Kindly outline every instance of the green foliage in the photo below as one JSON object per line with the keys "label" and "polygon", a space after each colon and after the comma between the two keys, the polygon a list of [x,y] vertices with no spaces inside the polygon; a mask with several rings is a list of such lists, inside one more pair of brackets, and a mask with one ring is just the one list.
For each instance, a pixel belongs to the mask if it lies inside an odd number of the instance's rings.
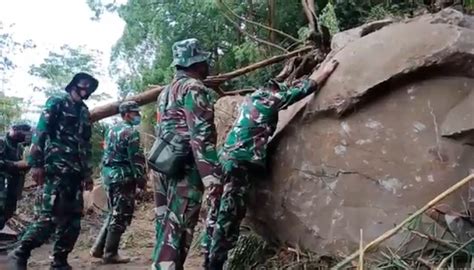
{"label": "green foliage", "polygon": [[27,40],[22,42],[17,41],[13,36],[13,32],[12,28],[14,25],[5,26],[0,20],[0,80],[2,83],[2,87],[0,91],[5,91],[5,83],[8,83],[10,73],[17,67],[15,63],[13,58],[16,54],[21,53],[26,49],[30,49],[35,47],[35,44],[31,40]]}
{"label": "green foliage", "polygon": [[94,14],[91,18],[91,20],[98,21],[105,12],[114,12],[118,7],[115,0],[104,3],[100,0],[86,0],[86,2],[89,7]]}
{"label": "green foliage", "polygon": [[[171,47],[174,42],[184,39],[194,37],[198,38],[206,49],[212,53],[212,72],[216,74],[233,70],[282,52],[257,43],[240,32],[241,30],[251,35],[264,39],[268,39],[270,32],[264,28],[242,21],[223,10],[222,6],[217,5],[215,0],[131,0],[116,10],[120,16],[126,23],[123,35],[113,48],[111,73],[115,75],[120,88],[121,97],[146,90],[150,85],[161,85],[169,83],[174,73],[174,69],[169,65],[172,61]],[[294,1],[276,0],[274,27],[296,37],[298,29],[306,23],[301,11],[301,1]],[[268,24],[268,10],[267,1],[253,0],[251,5],[247,1],[224,1],[238,15],[262,24]],[[230,90],[242,88],[257,87],[270,79],[276,68],[264,69],[227,83],[223,87]],[[284,47],[293,46],[293,41],[278,35],[275,42]],[[225,13],[242,27],[240,31],[222,14]],[[100,5],[94,4],[96,9]],[[150,120],[155,118],[150,115]]]}
{"label": "green foliage", "polygon": [[414,11],[423,7],[424,7],[423,1],[419,0],[346,0],[344,1],[337,1],[334,7],[335,13],[338,19],[340,28],[341,30],[345,30],[359,26],[367,22],[382,19],[389,17],[408,17],[412,16]]}
{"label": "green foliage", "polygon": [[5,96],[1,91],[0,93],[0,132],[5,132],[13,122],[21,118],[22,111],[21,107],[22,103],[22,99],[21,98]]}
{"label": "green foliage", "polygon": [[95,168],[99,167],[100,162],[102,158],[103,152],[103,145],[106,132],[109,127],[108,123],[98,122],[93,125],[93,127],[91,140],[92,144],[92,162]]}
{"label": "green foliage", "polygon": [[87,72],[95,75],[100,74],[98,60],[101,52],[97,51],[88,51],[83,47],[73,48],[68,45],[63,45],[58,52],[50,52],[48,56],[44,59],[42,63],[38,65],[34,65],[30,66],[29,74],[44,79],[47,85],[43,87],[39,87],[36,89],[43,92],[48,96],[62,92],[64,88],[69,82],[74,74],[80,72]]}
{"label": "green foliage", "polygon": [[337,17],[334,6],[331,2],[328,2],[322,11],[320,17],[321,24],[325,26],[329,29],[331,36],[335,34],[340,31],[339,26],[338,18]]}

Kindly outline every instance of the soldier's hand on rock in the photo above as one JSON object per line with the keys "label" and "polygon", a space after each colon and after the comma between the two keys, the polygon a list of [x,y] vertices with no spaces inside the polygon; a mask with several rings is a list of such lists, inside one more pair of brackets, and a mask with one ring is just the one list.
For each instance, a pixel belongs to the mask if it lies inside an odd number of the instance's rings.
{"label": "soldier's hand on rock", "polygon": [[322,64],[319,69],[318,69],[311,74],[310,79],[314,81],[319,85],[317,86],[322,86],[329,77],[333,72],[335,70],[339,63],[337,60],[334,59]]}
{"label": "soldier's hand on rock", "polygon": [[45,177],[44,168],[33,168],[31,171],[31,173],[33,181],[35,181],[36,184],[42,186],[44,183]]}
{"label": "soldier's hand on rock", "polygon": [[92,191],[94,186],[94,184],[92,178],[89,176],[84,179],[84,190],[88,191]]}

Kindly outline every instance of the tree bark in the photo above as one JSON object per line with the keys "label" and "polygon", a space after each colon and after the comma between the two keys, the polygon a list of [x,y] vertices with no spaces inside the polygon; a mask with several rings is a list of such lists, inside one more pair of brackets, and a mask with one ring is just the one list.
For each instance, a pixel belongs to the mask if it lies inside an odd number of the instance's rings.
{"label": "tree bark", "polygon": [[[268,6],[269,10],[268,23],[270,28],[275,29],[275,18],[276,20],[275,11],[276,7],[275,6],[275,0],[268,0]],[[269,40],[273,43],[277,42],[276,41],[276,34],[275,32],[270,30],[269,33]]]}

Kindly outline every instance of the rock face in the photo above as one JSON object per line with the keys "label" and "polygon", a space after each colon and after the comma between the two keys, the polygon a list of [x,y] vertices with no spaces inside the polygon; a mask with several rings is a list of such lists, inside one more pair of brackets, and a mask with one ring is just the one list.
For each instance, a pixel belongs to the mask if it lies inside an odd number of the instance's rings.
{"label": "rock face", "polygon": [[226,96],[219,99],[215,106],[215,121],[216,129],[218,132],[217,144],[219,145],[223,144],[226,135],[232,126],[233,122],[238,116],[239,108],[238,110],[239,105],[243,100],[245,96]]}
{"label": "rock face", "polygon": [[[474,166],[474,147],[464,142],[472,139],[474,128],[473,114],[474,106],[474,70],[471,65],[474,58],[474,33],[466,22],[473,20],[455,11],[450,10],[434,15],[428,15],[406,22],[394,23],[349,43],[334,56],[341,64],[315,99],[302,101],[280,115],[280,122],[290,122],[272,143],[270,170],[267,179],[256,179],[257,187],[251,197],[249,219],[264,236],[318,252],[331,253],[350,252],[358,245],[360,228],[364,230],[365,241],[372,240],[404,219],[411,213],[468,174]],[[445,202],[460,207],[462,202],[461,193],[450,196]],[[400,240],[396,237],[384,244],[394,246]],[[304,113],[300,109],[308,102]]]}

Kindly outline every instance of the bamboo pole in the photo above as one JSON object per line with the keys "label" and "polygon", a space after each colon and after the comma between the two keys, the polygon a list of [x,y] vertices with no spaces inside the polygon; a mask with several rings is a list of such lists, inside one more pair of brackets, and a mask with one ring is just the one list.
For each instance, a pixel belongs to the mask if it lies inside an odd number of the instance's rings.
{"label": "bamboo pole", "polygon": [[[411,215],[406,219],[392,229],[386,232],[365,246],[363,250],[364,254],[369,251],[387,239],[393,236],[407,224],[417,217],[419,216],[445,198],[462,187],[469,182],[474,179],[474,173],[469,175],[443,192],[433,199],[420,209]],[[345,260],[344,260],[331,269],[335,270],[340,269],[352,261],[359,256],[360,252],[359,250],[349,255]]]}

